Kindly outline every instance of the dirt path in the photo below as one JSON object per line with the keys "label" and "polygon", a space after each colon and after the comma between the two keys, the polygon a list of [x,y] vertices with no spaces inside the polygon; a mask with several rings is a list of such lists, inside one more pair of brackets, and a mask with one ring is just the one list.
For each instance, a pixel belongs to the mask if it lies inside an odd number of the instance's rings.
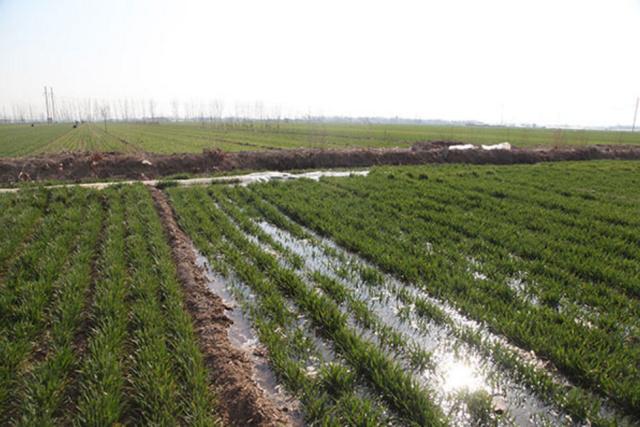
{"label": "dirt path", "polygon": [[204,271],[197,266],[193,244],[186,234],[177,225],[173,211],[164,193],[157,189],[150,188],[158,212],[160,216],[172,249],[172,254],[177,266],[178,276],[183,288],[186,305],[193,319],[200,346],[205,358],[205,362],[210,373],[210,379],[214,386],[221,415],[225,424],[240,426],[272,426],[293,424],[287,415],[288,408],[279,408],[253,380],[253,367],[247,355],[232,345],[228,336],[228,331],[231,321],[225,314],[226,307],[221,298],[208,290]]}
{"label": "dirt path", "polygon": [[184,154],[164,155],[145,153],[65,153],[26,158],[0,158],[0,184],[22,181],[59,180],[78,181],[84,179],[124,179],[147,180],[180,173],[203,174],[219,171],[227,171],[240,169],[285,171],[299,169],[366,167],[377,165],[394,165],[440,163],[503,164],[546,162],[550,161],[612,159],[640,160],[640,147],[620,145],[568,146],[549,148],[533,148],[489,151],[480,149],[464,150],[449,150],[450,142],[415,143],[411,148],[362,149],[307,149],[248,151],[228,153],[218,150],[211,150],[198,154]]}

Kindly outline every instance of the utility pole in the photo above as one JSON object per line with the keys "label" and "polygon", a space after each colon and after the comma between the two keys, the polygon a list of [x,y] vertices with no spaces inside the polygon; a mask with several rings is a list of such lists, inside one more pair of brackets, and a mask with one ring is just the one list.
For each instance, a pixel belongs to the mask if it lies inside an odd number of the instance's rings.
{"label": "utility pole", "polygon": [[45,85],[44,90],[44,91],[46,110],[47,122],[51,122],[51,119],[49,109],[49,101],[47,88]]}
{"label": "utility pole", "polygon": [[49,89],[50,93],[51,103],[51,113],[52,121],[55,121],[55,108],[53,90],[51,86]]}
{"label": "utility pole", "polygon": [[633,123],[632,128],[632,132],[636,131],[635,130],[638,111],[640,103],[640,97],[637,97],[635,108]]}

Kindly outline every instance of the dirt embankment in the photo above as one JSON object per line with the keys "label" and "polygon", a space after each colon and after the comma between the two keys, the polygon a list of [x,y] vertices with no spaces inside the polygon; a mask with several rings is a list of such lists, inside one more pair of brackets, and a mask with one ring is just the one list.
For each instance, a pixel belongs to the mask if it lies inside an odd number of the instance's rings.
{"label": "dirt embankment", "polygon": [[172,210],[164,193],[154,188],[150,188],[153,198],[172,248],[172,254],[177,266],[178,277],[183,287],[186,305],[194,321],[195,328],[215,390],[218,402],[218,408],[226,425],[245,426],[278,426],[294,424],[285,413],[284,408],[278,408],[274,402],[270,400],[252,378],[253,367],[246,354],[232,345],[228,336],[228,331],[231,321],[225,314],[226,308],[222,299],[208,290],[204,271],[197,265],[192,242],[177,224]]}
{"label": "dirt embankment", "polygon": [[285,170],[338,167],[366,167],[376,165],[392,165],[438,163],[507,164],[522,163],[533,163],[549,161],[607,159],[640,159],[640,146],[602,145],[546,148],[514,148],[510,150],[449,150],[450,142],[415,143],[412,148],[324,150],[318,149],[277,150],[228,153],[217,150],[206,151],[201,154],[177,154],[173,155],[106,153],[64,153],[55,155],[25,158],[0,158],[0,183],[59,179],[70,180],[122,178],[127,179],[150,179],[182,173],[200,174],[238,169],[267,170]]}

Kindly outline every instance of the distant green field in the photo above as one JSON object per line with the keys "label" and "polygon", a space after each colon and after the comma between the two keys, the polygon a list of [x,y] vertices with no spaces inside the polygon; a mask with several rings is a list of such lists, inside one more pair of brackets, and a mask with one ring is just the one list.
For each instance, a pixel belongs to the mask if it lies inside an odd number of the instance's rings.
{"label": "distant green field", "polygon": [[406,147],[418,141],[449,140],[480,144],[491,144],[507,141],[517,146],[545,146],[601,144],[640,144],[640,133],[605,131],[456,126],[338,124],[332,123],[267,123],[247,122],[242,124],[189,122],[185,123],[109,123],[106,130],[99,124],[84,124],[75,129],[69,124],[41,125],[0,125],[0,156],[20,156],[63,151],[116,151],[121,152],[140,151],[170,154],[177,153],[200,152],[204,149],[218,148],[227,151],[298,148],[392,147]]}

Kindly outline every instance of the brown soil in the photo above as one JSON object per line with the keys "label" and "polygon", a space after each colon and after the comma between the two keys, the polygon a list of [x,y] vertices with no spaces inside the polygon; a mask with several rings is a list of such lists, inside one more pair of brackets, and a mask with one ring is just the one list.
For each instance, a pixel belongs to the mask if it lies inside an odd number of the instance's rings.
{"label": "brown soil", "polygon": [[172,254],[177,267],[178,276],[183,288],[186,305],[194,321],[194,325],[217,398],[219,412],[225,424],[240,426],[272,426],[293,424],[286,414],[288,408],[279,408],[265,394],[252,378],[253,367],[246,354],[232,345],[228,337],[228,331],[231,321],[225,314],[226,307],[222,299],[208,290],[204,271],[196,265],[196,260],[192,242],[177,224],[171,207],[164,193],[154,188],[150,188],[156,206],[172,248]]}
{"label": "brown soil", "polygon": [[448,148],[453,142],[441,141],[415,144],[411,148],[326,150],[322,149],[306,149],[251,151],[228,153],[217,150],[205,151],[200,154],[185,154],[163,155],[146,153],[64,153],[45,156],[22,158],[0,158],[0,183],[56,179],[69,180],[120,178],[125,179],[151,179],[181,173],[201,174],[238,169],[265,170],[285,170],[342,167],[366,167],[376,165],[389,165],[441,163],[505,164],[542,162],[549,161],[611,159],[640,159],[640,146],[602,145],[543,148],[515,148],[511,150],[486,151],[482,150],[452,151]]}

